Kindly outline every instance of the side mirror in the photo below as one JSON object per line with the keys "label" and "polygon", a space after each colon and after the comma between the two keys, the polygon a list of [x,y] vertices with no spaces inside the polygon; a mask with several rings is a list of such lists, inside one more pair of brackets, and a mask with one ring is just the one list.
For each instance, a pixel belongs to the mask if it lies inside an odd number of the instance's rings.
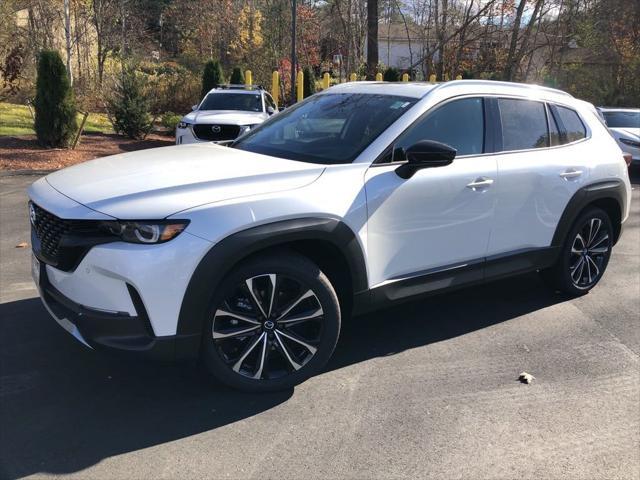
{"label": "side mirror", "polygon": [[429,140],[422,140],[409,147],[405,152],[407,162],[399,166],[395,171],[399,177],[406,179],[411,178],[419,169],[445,166],[452,163],[456,155],[457,151],[448,145],[440,142]]}
{"label": "side mirror", "polygon": [[195,111],[198,107],[198,105],[192,105],[191,109],[193,110],[191,111]]}
{"label": "side mirror", "polygon": [[269,115],[271,115],[275,113],[275,109],[273,107],[269,106],[268,105],[266,110]]}

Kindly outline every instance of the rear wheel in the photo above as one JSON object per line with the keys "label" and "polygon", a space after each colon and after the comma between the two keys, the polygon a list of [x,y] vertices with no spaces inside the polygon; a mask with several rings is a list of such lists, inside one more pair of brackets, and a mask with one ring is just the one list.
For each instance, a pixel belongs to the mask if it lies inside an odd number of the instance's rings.
{"label": "rear wheel", "polygon": [[300,383],[319,371],[331,357],[339,335],[341,318],[337,296],[327,277],[314,263],[302,256],[284,251],[281,255],[253,259],[240,265],[226,277],[212,303],[204,337],[204,355],[206,364],[213,375],[229,386],[247,391],[270,391],[288,388]]}
{"label": "rear wheel", "polygon": [[609,216],[600,208],[592,207],[580,215],[569,233],[561,250],[559,258],[555,266],[544,272],[544,277],[556,288],[572,295],[581,295],[586,293],[598,283],[605,271],[611,254],[613,243],[613,229]]}

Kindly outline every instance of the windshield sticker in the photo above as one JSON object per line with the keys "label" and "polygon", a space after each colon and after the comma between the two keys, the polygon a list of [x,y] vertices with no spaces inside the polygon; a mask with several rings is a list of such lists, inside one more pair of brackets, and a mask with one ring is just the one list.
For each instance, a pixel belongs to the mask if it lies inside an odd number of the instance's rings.
{"label": "windshield sticker", "polygon": [[408,106],[412,102],[402,101],[395,101],[390,107],[390,109],[402,109]]}

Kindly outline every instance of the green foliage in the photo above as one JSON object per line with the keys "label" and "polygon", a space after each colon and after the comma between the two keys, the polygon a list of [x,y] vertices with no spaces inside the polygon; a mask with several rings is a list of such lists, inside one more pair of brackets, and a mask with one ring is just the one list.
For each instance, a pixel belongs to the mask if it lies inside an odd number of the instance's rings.
{"label": "green foliage", "polygon": [[307,66],[303,71],[303,97],[306,98],[312,95],[316,92],[316,81],[315,76],[312,69]]}
{"label": "green foliage", "polygon": [[389,67],[384,71],[383,76],[383,80],[385,81],[392,82],[396,82],[400,81],[400,74],[398,70],[392,67]]}
{"label": "green foliage", "polygon": [[244,77],[244,73],[243,73],[241,68],[239,67],[234,67],[232,73],[230,80],[230,84],[237,84],[239,85],[244,84],[245,80]]}
{"label": "green foliage", "polygon": [[202,83],[201,98],[203,98],[211,89],[224,82],[223,77],[223,72],[220,64],[218,61],[210,60],[205,65],[202,77]]}
{"label": "green foliage", "polygon": [[133,139],[141,139],[151,130],[150,108],[151,102],[145,93],[146,81],[143,76],[130,67],[125,67],[119,80],[115,86],[111,97],[108,101],[108,105],[112,116],[113,128],[116,133],[123,134]]}
{"label": "green foliage", "polygon": [[181,118],[181,116],[172,112],[165,112],[161,118],[161,122],[162,126],[173,132]]}
{"label": "green foliage", "polygon": [[36,88],[36,96],[34,104],[35,110],[35,118],[34,127],[39,143],[46,147],[64,147],[68,145],[77,129],[75,101],[66,70],[65,66],[58,52],[54,51],[42,51],[39,58]]}

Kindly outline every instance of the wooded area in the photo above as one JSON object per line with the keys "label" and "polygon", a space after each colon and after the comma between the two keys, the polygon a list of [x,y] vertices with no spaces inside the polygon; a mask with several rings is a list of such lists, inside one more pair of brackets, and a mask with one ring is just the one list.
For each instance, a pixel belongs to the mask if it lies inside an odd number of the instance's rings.
{"label": "wooded area", "polygon": [[[298,68],[308,67],[317,77],[328,71],[335,81],[345,81],[353,71],[361,78],[372,78],[387,67],[376,51],[386,43],[399,42],[409,53],[409,65],[400,70],[420,81],[435,73],[439,81],[457,77],[499,79],[537,83],[561,88],[599,105],[640,106],[640,1],[631,0],[368,0],[297,0],[297,31]],[[270,85],[272,70],[279,70],[285,100],[290,90],[291,0],[3,0],[0,5],[0,100],[21,103],[34,97],[38,52],[47,49],[59,50],[66,65],[79,107],[90,111],[105,110],[104,100],[116,84],[125,64],[145,76],[154,112],[184,112],[200,98],[203,65],[211,58],[219,61],[227,78],[234,67],[253,70],[254,83]]]}

